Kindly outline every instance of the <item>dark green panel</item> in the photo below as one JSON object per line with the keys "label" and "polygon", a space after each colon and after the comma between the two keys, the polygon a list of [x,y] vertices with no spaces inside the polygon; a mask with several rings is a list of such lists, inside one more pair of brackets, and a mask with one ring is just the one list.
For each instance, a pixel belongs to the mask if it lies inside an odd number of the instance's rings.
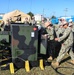
{"label": "dark green panel", "polygon": [[41,35],[41,39],[40,48],[40,54],[46,54],[47,52],[47,39],[44,39]]}
{"label": "dark green panel", "polygon": [[9,38],[10,32],[6,31],[1,31],[0,34],[0,41],[4,39],[8,42],[9,42]]}
{"label": "dark green panel", "polygon": [[25,61],[26,60],[34,61],[37,60],[37,54],[38,40],[38,30],[36,26],[27,26],[22,24],[20,25],[16,24],[18,25],[13,24],[11,28],[12,32],[12,38],[11,42],[12,46],[12,57],[14,61],[17,57],[18,58],[21,59]]}

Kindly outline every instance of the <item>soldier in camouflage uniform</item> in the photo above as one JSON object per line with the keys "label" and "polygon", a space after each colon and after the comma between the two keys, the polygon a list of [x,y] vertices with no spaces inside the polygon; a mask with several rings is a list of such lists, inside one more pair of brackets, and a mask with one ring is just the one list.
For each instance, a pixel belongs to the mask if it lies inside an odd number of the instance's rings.
{"label": "soldier in camouflage uniform", "polygon": [[72,19],[70,19],[69,22],[69,27],[71,27],[73,32],[74,32],[74,25],[72,21]]}
{"label": "soldier in camouflage uniform", "polygon": [[[74,36],[74,26],[71,18],[69,21],[69,27],[72,29],[73,35]],[[74,50],[74,38],[73,39],[73,52]]]}
{"label": "soldier in camouflage uniform", "polygon": [[[58,26],[59,27],[57,31],[56,30],[56,34],[58,38],[62,36],[64,32],[65,28],[64,30],[63,26],[61,22]],[[55,53],[55,57],[57,57],[59,53],[61,47],[61,43],[57,41],[55,41],[55,50],[56,48]]]}
{"label": "soldier in camouflage uniform", "polygon": [[36,24],[35,17],[33,16],[31,20],[30,25],[35,26]]}
{"label": "soldier in camouflage uniform", "polygon": [[61,22],[58,29],[56,32],[58,38],[63,35],[65,28],[64,30],[63,26]]}
{"label": "soldier in camouflage uniform", "polygon": [[45,22],[45,24],[46,30],[48,34],[45,34],[45,35],[48,39],[48,52],[49,56],[48,60],[52,60],[54,58],[55,52],[55,46],[54,41],[54,37],[55,33],[54,35],[54,29],[52,24],[50,23],[52,22]]}
{"label": "soldier in camouflage uniform", "polygon": [[64,21],[63,26],[65,29],[64,33],[62,34],[64,35],[58,38],[55,38],[55,41],[63,42],[62,43],[61,49],[55,63],[52,62],[52,65],[58,67],[59,65],[59,64],[66,53],[69,51],[69,53],[71,57],[72,61],[70,62],[74,64],[74,54],[72,50],[73,42],[73,33],[70,27],[69,27],[67,22],[65,22]]}

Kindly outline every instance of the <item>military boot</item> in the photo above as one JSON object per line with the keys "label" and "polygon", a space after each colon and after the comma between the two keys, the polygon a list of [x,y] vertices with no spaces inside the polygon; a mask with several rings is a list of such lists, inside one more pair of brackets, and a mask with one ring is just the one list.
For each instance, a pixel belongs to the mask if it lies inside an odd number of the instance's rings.
{"label": "military boot", "polygon": [[71,63],[74,64],[74,60],[71,60]]}
{"label": "military boot", "polygon": [[53,59],[51,55],[47,60],[50,61],[54,60]]}
{"label": "military boot", "polygon": [[58,62],[53,63],[52,61],[51,65],[55,67],[58,67],[59,66],[59,62]]}

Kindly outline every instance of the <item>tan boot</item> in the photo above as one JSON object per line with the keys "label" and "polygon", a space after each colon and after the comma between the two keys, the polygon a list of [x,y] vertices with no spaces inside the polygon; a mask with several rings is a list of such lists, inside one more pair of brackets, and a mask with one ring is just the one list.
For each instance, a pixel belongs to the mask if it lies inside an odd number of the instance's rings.
{"label": "tan boot", "polygon": [[55,67],[58,67],[59,66],[59,62],[58,62],[53,63],[52,61],[51,65]]}
{"label": "tan boot", "polygon": [[52,61],[53,59],[51,55],[47,60],[50,61],[48,60]]}
{"label": "tan boot", "polygon": [[71,63],[74,64],[74,60],[71,60]]}

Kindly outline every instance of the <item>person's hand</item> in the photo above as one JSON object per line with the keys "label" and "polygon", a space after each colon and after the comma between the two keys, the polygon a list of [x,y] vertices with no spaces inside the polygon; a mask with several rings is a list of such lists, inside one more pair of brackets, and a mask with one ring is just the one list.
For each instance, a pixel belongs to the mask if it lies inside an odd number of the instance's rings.
{"label": "person's hand", "polygon": [[44,36],[46,37],[44,38],[48,38],[48,35],[46,33]]}
{"label": "person's hand", "polygon": [[46,34],[41,36],[44,38],[45,39],[49,36]]}
{"label": "person's hand", "polygon": [[60,38],[55,38],[55,41],[58,41],[59,39]]}
{"label": "person's hand", "polygon": [[64,46],[64,44],[61,45]]}

